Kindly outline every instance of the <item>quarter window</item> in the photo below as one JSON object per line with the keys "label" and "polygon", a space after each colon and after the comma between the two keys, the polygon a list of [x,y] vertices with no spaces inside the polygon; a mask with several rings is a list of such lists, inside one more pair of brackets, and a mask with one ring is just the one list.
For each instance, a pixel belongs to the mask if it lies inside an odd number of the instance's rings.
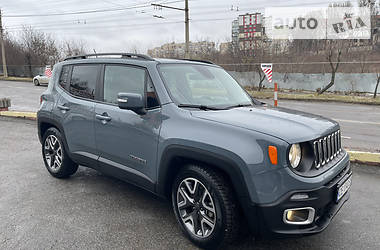
{"label": "quarter window", "polygon": [[155,90],[155,89],[151,80],[149,76],[147,80],[146,95],[146,104],[148,109],[156,108],[160,106],[159,103]]}
{"label": "quarter window", "polygon": [[60,86],[65,89],[68,89],[69,74],[70,66],[68,65],[66,65],[62,67],[61,73],[59,81]]}
{"label": "quarter window", "polygon": [[98,68],[100,68],[96,65],[77,65],[73,67],[73,69],[70,86],[69,91],[72,94],[76,96],[85,98],[90,99],[94,99],[95,97],[95,92],[98,73]]}

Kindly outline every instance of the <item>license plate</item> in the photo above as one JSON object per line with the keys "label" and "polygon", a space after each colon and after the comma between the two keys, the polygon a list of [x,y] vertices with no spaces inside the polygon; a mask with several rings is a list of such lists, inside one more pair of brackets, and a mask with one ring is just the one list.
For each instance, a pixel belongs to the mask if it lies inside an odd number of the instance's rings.
{"label": "license plate", "polygon": [[339,201],[349,190],[351,186],[352,182],[352,175],[351,175],[340,185],[338,185],[337,195],[336,198],[336,202],[340,202]]}

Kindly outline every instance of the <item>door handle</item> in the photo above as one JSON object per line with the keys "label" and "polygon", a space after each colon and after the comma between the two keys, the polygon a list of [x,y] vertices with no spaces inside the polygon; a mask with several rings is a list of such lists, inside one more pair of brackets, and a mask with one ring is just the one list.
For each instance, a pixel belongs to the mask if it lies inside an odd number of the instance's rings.
{"label": "door handle", "polygon": [[106,114],[101,114],[103,115],[96,114],[96,119],[103,121],[108,122],[112,120],[113,119]]}
{"label": "door handle", "polygon": [[63,111],[69,111],[70,109],[71,108],[61,105],[57,105],[58,109],[62,110]]}

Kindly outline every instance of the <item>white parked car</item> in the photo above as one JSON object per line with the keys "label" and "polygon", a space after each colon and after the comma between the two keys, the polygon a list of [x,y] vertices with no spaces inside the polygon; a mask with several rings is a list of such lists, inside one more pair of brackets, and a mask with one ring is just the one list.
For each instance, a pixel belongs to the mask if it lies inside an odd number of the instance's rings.
{"label": "white parked car", "polygon": [[35,86],[39,86],[41,84],[48,84],[48,83],[50,79],[51,78],[45,75],[38,75],[33,78],[33,82]]}

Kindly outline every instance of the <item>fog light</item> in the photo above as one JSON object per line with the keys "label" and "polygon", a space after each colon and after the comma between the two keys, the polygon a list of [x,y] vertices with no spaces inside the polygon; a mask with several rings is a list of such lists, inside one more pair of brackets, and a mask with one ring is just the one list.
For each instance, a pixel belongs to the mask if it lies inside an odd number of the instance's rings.
{"label": "fog light", "polygon": [[314,208],[308,207],[304,208],[300,208],[288,209],[284,211],[284,221],[286,224],[303,225],[311,224],[314,220],[315,212]]}

